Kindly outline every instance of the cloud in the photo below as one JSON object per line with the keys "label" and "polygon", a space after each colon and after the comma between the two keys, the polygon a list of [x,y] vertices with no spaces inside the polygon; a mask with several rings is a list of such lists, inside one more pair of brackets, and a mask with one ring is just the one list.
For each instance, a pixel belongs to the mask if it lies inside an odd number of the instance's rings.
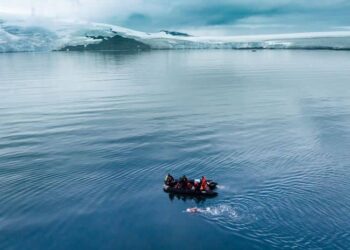
{"label": "cloud", "polygon": [[27,14],[31,14],[61,18],[74,18],[102,22],[108,22],[145,31],[156,31],[162,29],[197,30],[214,32],[216,28],[220,33],[251,32],[249,31],[259,32],[298,31],[323,30],[350,25],[350,0],[215,0],[176,0],[172,1],[160,0],[62,0],[0,0],[0,12]]}
{"label": "cloud", "polygon": [[124,22],[128,28],[136,28],[136,29],[140,27],[151,27],[152,25],[152,19],[148,16],[141,13],[131,13]]}

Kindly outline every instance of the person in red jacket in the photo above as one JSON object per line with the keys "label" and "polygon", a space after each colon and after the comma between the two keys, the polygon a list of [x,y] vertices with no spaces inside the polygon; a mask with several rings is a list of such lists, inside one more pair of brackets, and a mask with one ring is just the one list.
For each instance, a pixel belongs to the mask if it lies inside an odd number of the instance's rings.
{"label": "person in red jacket", "polygon": [[202,176],[201,181],[201,186],[200,190],[203,191],[203,190],[207,190],[207,181],[205,177],[206,176]]}

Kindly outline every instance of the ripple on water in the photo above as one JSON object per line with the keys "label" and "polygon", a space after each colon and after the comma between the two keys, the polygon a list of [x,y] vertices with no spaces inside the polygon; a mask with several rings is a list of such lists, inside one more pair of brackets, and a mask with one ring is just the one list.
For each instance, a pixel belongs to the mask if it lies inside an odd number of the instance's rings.
{"label": "ripple on water", "polygon": [[[46,248],[57,239],[54,245],[84,243],[89,246],[97,237],[82,238],[81,234],[101,236],[103,244],[109,240],[125,243],[127,238],[144,233],[155,245],[163,239],[158,234],[164,218],[174,218],[180,205],[176,202],[170,203],[161,188],[164,174],[169,172],[177,176],[199,177],[203,174],[219,182],[218,197],[198,203],[200,210],[198,223],[208,223],[212,236],[233,245],[241,238],[248,239],[248,245],[252,242],[263,242],[267,247],[279,249],[286,248],[311,249],[324,248],[349,249],[350,227],[348,216],[350,210],[349,159],[350,117],[348,56],[341,52],[318,52],[262,51],[258,53],[248,53],[244,51],[213,51],[171,52],[167,51],[128,56],[116,54],[93,53],[24,55],[0,55],[0,240],[23,249],[23,242],[34,243],[39,229],[46,228],[41,239]],[[174,230],[174,237],[167,238],[171,245],[178,243],[175,239],[182,235]],[[181,220],[167,220],[175,228],[182,227]],[[29,233],[20,240],[22,229]],[[140,245],[145,246],[145,241],[138,237]],[[135,214],[140,215],[136,223],[129,223],[135,220]],[[33,245],[37,250],[44,246]],[[324,65],[325,56],[329,63]],[[218,248],[228,247],[220,244]]]}

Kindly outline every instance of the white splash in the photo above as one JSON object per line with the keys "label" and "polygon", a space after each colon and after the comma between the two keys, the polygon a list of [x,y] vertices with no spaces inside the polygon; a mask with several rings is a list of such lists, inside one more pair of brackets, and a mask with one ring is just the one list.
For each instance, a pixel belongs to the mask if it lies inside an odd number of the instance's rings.
{"label": "white splash", "polygon": [[222,190],[226,190],[229,188],[227,186],[221,185],[217,185],[217,188]]}
{"label": "white splash", "polygon": [[186,209],[186,212],[189,213],[199,213],[208,216],[219,217],[223,217],[221,216],[227,217],[233,219],[238,217],[238,215],[235,209],[232,207],[228,205],[222,204],[224,205],[212,206],[211,206],[203,208],[196,208],[198,207],[190,208]]}

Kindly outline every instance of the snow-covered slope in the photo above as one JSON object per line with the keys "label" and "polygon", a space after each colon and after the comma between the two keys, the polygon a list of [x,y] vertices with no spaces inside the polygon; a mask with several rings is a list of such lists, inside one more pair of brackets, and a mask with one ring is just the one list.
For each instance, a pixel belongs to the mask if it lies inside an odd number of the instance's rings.
{"label": "snow-covered slope", "polygon": [[[39,18],[28,17],[24,18],[4,16],[0,14],[0,52],[35,51],[50,51],[78,47],[84,49],[104,49],[102,42],[116,37],[130,39],[134,40],[137,48],[142,44],[141,48],[160,49],[251,49],[256,48],[279,49],[350,49],[350,31],[338,32],[324,32],[291,34],[269,35],[245,36],[211,37],[179,36],[170,34],[171,32],[146,33],[132,30],[117,26],[105,24],[62,20],[61,21]],[[118,43],[120,39],[109,40],[109,44],[115,41]],[[93,44],[102,46],[89,46]],[[112,48],[118,48],[118,44]],[[124,43],[132,40],[125,40]],[[105,49],[110,49],[110,46]]]}

